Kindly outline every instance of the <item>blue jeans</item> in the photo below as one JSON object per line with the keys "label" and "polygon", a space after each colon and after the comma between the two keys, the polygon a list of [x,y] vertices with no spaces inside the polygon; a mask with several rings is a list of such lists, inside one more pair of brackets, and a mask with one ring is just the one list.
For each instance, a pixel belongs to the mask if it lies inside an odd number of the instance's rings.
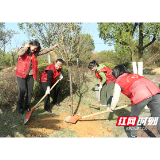
{"label": "blue jeans", "polygon": [[[153,117],[159,117],[157,125],[158,131],[160,134],[160,94],[157,94],[153,96],[146,99],[139,103],[135,105],[132,105],[131,110],[131,116],[139,116],[141,112],[146,105],[150,108],[152,118]],[[137,130],[131,130],[131,136],[137,136]]]}

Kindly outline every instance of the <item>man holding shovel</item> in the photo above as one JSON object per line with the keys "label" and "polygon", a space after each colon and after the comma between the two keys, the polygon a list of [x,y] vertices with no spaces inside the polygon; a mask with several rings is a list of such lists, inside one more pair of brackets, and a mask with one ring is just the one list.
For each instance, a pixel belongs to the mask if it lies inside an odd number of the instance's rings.
{"label": "man holding shovel", "polygon": [[[52,113],[51,109],[50,108],[50,89],[54,84],[55,83],[57,78],[59,77],[61,79],[63,78],[62,71],[62,67],[63,63],[64,63],[62,59],[57,59],[56,62],[53,63],[46,68],[42,73],[40,78],[41,84],[44,90],[47,95],[44,100],[44,108],[47,112]],[[60,86],[57,84],[54,88],[54,96],[53,101],[55,102],[56,106],[60,106],[59,103],[59,96]]]}

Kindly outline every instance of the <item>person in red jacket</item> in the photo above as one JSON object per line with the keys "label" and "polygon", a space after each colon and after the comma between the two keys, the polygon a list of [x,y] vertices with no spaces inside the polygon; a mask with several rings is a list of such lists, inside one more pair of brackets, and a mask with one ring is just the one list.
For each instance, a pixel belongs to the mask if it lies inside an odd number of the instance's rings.
{"label": "person in red jacket", "polygon": [[96,77],[100,79],[100,89],[101,87],[100,96],[100,106],[108,106],[106,105],[110,106],[112,97],[113,95],[114,84],[113,82],[115,79],[113,75],[112,74],[112,70],[108,67],[106,67],[106,66],[102,64],[98,64],[94,59],[91,63],[90,61],[88,68],[95,72]]}
{"label": "person in red jacket", "polygon": [[[160,117],[160,94],[160,89],[151,81],[137,74],[130,73],[126,68],[126,67],[122,65],[117,65],[112,71],[112,73],[116,79],[115,82],[114,92],[111,104],[111,106],[108,110],[111,112],[113,112],[119,100],[120,94],[121,92],[129,98],[130,98],[131,102],[131,116],[139,116],[144,107],[147,105],[150,109],[152,117]],[[135,129],[133,130],[131,130],[131,137],[137,137],[137,130]],[[157,125],[157,127],[160,134],[160,118],[159,119]]]}
{"label": "person in red jacket", "polygon": [[[30,107],[29,107],[32,96],[33,87],[34,83],[34,78],[36,81],[37,77],[37,64],[38,66],[37,56],[39,56],[47,53],[53,50],[58,47],[57,43],[55,46],[49,48],[45,48],[41,49],[40,43],[38,41],[34,40],[29,43],[25,45],[25,47],[20,48],[19,52],[18,53],[18,62],[16,72],[15,74],[17,78],[17,80],[19,91],[18,97],[19,113],[22,114],[24,113],[24,110],[30,111]],[[25,100],[25,108],[23,108],[25,89],[27,92]]]}
{"label": "person in red jacket", "polygon": [[[57,78],[59,77],[61,79],[63,78],[62,73],[62,67],[63,63],[64,63],[62,59],[57,59],[56,62],[53,63],[47,67],[44,71],[45,72],[42,72],[40,79],[41,84],[45,92],[45,94],[47,93],[49,94],[45,97],[44,102],[44,108],[47,112],[52,113],[51,109],[50,108],[50,89],[54,84],[55,83]],[[56,106],[60,106],[59,101],[59,95],[60,87],[57,83],[56,86],[52,89],[54,90],[54,94],[53,103],[57,104],[56,105]]]}

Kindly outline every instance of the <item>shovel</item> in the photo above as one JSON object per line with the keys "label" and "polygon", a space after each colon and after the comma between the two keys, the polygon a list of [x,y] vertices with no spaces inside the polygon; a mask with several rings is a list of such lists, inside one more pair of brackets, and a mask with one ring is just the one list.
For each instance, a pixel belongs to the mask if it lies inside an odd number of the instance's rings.
{"label": "shovel", "polygon": [[[34,106],[30,112],[28,112],[25,118],[24,123],[25,125],[27,123],[29,119],[31,114],[33,111],[41,102],[48,94],[48,93],[44,95],[38,103]],[[57,80],[55,84],[51,87],[50,92],[54,87],[61,79],[60,79],[58,80]]]}
{"label": "shovel", "polygon": [[100,94],[101,88],[99,88],[99,92],[98,99],[98,106],[96,107],[100,108]]}
{"label": "shovel", "polygon": [[[65,122],[72,123],[76,123],[78,120],[83,119],[88,117],[93,116],[104,113],[109,112],[109,110],[104,110],[106,111],[99,112],[85,116],[82,117],[78,116],[69,116],[64,119]],[[127,105],[126,105],[115,108],[115,110],[121,109],[124,108],[131,106],[131,104]]]}

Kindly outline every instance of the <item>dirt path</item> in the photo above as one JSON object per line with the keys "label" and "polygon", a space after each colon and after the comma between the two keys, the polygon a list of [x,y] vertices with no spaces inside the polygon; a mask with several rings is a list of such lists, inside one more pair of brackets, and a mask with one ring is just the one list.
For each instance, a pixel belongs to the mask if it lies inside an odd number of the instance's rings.
{"label": "dirt path", "polygon": [[152,77],[154,79],[150,80],[155,83],[159,83],[160,85],[160,75],[146,75]]}

